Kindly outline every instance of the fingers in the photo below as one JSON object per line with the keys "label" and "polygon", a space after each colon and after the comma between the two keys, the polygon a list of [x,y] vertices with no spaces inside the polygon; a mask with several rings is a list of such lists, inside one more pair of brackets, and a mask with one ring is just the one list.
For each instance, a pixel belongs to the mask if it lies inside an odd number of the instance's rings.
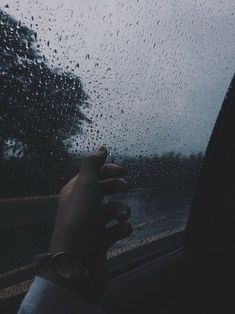
{"label": "fingers", "polygon": [[107,149],[104,147],[106,146],[101,146],[90,154],[90,155],[83,160],[80,172],[80,175],[88,174],[92,174],[98,175],[98,174],[106,159],[107,155]]}
{"label": "fingers", "polygon": [[105,248],[106,250],[110,248],[114,243],[129,236],[133,231],[131,224],[127,223],[120,223],[105,229]]}
{"label": "fingers", "polygon": [[105,203],[103,206],[104,216],[104,221],[106,225],[108,223],[115,219],[119,222],[122,223],[124,223],[130,217],[131,211],[129,206],[123,203],[117,202],[112,201],[112,202]]}
{"label": "fingers", "polygon": [[113,178],[109,178],[111,179],[101,180],[99,182],[100,190],[104,197],[115,193],[124,193],[129,191],[129,186],[127,182],[123,179]]}
{"label": "fingers", "polygon": [[100,179],[115,178],[120,178],[126,175],[127,174],[127,170],[123,167],[117,165],[115,164],[110,163],[103,165],[100,171],[100,175],[99,177]]}

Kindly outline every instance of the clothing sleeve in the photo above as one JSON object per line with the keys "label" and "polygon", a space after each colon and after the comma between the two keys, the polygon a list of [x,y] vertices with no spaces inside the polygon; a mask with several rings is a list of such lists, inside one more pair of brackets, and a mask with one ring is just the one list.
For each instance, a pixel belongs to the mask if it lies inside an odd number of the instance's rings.
{"label": "clothing sleeve", "polygon": [[87,303],[76,295],[57,285],[41,277],[36,276],[33,281],[31,286],[22,303],[19,309],[18,314],[78,314],[105,314],[100,310],[92,305]]}

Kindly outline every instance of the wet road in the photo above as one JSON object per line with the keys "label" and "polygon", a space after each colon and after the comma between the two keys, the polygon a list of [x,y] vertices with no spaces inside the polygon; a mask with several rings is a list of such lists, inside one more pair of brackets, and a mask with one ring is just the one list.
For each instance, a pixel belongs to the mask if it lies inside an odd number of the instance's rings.
{"label": "wet road", "polygon": [[127,194],[121,195],[117,195],[111,199],[114,200],[124,202],[130,206],[132,212],[130,220],[134,230],[132,235],[127,239],[121,241],[112,248],[109,253],[109,257],[115,256],[128,250],[153,241],[184,229],[187,221],[189,209],[192,197],[192,191],[186,189],[170,191],[164,190],[163,191],[155,188],[145,188],[143,189],[134,189]]}

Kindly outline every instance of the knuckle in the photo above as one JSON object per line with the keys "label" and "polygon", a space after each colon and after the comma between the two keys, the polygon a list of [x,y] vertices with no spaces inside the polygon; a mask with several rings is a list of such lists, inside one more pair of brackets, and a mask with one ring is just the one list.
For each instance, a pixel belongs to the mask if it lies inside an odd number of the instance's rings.
{"label": "knuckle", "polygon": [[88,156],[84,159],[83,163],[87,164],[92,163],[94,162],[96,157],[94,155],[90,155]]}
{"label": "knuckle", "polygon": [[95,167],[99,165],[99,157],[95,155],[90,155],[86,157],[83,162],[83,167],[84,165],[86,169],[86,167],[88,168]]}
{"label": "knuckle", "polygon": [[68,184],[66,184],[66,185],[61,188],[63,189],[61,189],[59,194],[61,195],[59,196],[67,194],[68,190]]}
{"label": "knuckle", "polygon": [[96,179],[95,181],[93,176],[85,175],[87,176],[82,177],[82,179],[80,183],[80,186],[86,189],[97,189],[98,187],[97,181]]}

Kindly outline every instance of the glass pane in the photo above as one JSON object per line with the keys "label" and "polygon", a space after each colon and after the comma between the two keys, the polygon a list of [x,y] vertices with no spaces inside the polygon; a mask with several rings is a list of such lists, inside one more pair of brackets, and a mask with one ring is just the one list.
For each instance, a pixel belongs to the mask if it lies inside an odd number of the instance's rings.
{"label": "glass pane", "polygon": [[233,1],[178,1],[174,0],[160,1],[71,0],[65,1],[0,0],[2,10],[0,14],[0,32],[2,47],[0,54],[0,97],[1,101],[0,148],[2,170],[0,194],[2,198],[10,198],[56,194],[67,180],[73,176],[79,168],[81,157],[86,155],[88,151],[101,144],[106,144],[110,152],[109,161],[124,164],[129,170],[128,179],[133,189],[127,194],[113,197],[128,203],[131,207],[134,232],[131,238],[121,242],[110,252],[112,256],[184,229],[192,196],[200,170],[208,140],[234,70],[234,21]]}

